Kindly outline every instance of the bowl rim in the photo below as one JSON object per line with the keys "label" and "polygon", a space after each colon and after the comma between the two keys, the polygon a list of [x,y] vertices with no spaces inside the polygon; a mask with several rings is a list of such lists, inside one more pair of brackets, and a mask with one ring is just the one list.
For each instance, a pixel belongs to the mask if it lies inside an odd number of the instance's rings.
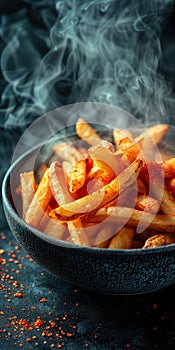
{"label": "bowl rim", "polygon": [[[171,251],[175,249],[175,243],[163,246],[153,248],[145,249],[138,248],[126,249],[119,249],[103,248],[88,246],[82,246],[50,236],[28,224],[18,215],[12,206],[10,201],[8,197],[7,190],[9,185],[10,175],[11,173],[19,163],[23,159],[31,154],[32,152],[37,151],[38,148],[43,146],[43,143],[41,143],[36,146],[30,149],[21,156],[14,162],[10,166],[6,172],[3,179],[2,184],[2,200],[4,209],[7,208],[14,220],[20,225],[24,226],[27,230],[32,232],[34,235],[50,244],[64,248],[83,250],[84,251],[97,253],[104,254],[104,252],[108,254],[121,255],[130,255],[141,254],[141,255],[145,254],[161,253],[166,250]],[[175,128],[173,125],[168,125],[171,127]]]}

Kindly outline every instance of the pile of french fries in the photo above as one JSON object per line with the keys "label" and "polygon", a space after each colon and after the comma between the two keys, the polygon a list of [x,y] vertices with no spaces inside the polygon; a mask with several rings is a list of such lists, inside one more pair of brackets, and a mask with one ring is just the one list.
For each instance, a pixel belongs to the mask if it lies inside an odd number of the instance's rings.
{"label": "pile of french fries", "polygon": [[[82,246],[87,246],[114,249],[137,249],[153,248],[164,245],[175,243],[175,158],[165,159],[161,161],[146,161],[143,154],[152,153],[169,128],[166,124],[155,125],[134,138],[130,131],[113,129],[113,143],[102,139],[95,129],[83,119],[78,119],[76,123],[76,132],[78,136],[84,143],[84,147],[78,148],[67,142],[55,144],[53,148],[54,155],[50,163],[41,165],[37,172],[32,171],[20,174],[20,183],[15,192],[21,196],[22,210],[22,218],[30,225],[50,236]],[[153,189],[150,196],[150,182]]]}

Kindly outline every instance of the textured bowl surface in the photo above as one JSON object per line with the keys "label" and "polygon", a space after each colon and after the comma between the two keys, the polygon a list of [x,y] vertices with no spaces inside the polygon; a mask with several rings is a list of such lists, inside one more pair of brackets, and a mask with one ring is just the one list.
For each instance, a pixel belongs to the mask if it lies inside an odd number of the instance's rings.
{"label": "textured bowl surface", "polygon": [[[17,240],[32,258],[51,272],[61,277],[67,281],[82,288],[102,293],[115,294],[129,294],[144,293],[158,290],[171,285],[175,283],[175,244],[154,249],[149,249],[115,250],[76,246],[68,242],[61,241],[48,236],[28,225],[24,222],[14,209],[11,202],[10,187],[10,173],[18,178],[21,164],[30,164],[29,160],[34,150],[25,155],[17,162],[13,164],[6,174],[3,183],[2,190],[3,204],[8,223]],[[28,171],[31,169],[24,169]]]}

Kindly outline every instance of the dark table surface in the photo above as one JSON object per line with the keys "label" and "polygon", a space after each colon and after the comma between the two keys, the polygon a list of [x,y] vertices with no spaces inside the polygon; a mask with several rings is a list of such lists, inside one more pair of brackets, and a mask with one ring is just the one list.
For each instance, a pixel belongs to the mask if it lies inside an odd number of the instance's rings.
{"label": "dark table surface", "polygon": [[68,350],[80,350],[84,349],[95,350],[118,350],[131,349],[135,350],[148,349],[173,349],[175,345],[175,304],[174,300],[175,285],[159,292],[134,296],[111,296],[92,293],[73,286],[52,275],[32,261],[15,240],[8,228],[0,232],[1,260],[1,276],[0,331],[1,349],[6,350],[21,349],[39,349],[62,348]]}
{"label": "dark table surface", "polygon": [[[80,350],[84,349],[95,350],[108,350],[175,349],[175,285],[155,293],[133,296],[116,296],[100,295],[83,290],[71,285],[52,275],[34,262],[18,245],[8,227],[1,206],[0,221],[1,294],[0,303],[0,349],[5,350],[22,349],[51,349]],[[53,99],[49,98],[45,106],[44,94],[39,96],[39,89],[35,81],[34,67],[38,65],[42,57],[46,57],[47,51],[51,48],[50,40],[58,40],[55,29],[59,22],[55,20],[58,13],[63,16],[63,12],[70,14],[71,1],[16,1],[12,2],[0,0],[0,30],[1,64],[0,87],[1,100],[0,117],[0,173],[1,181],[10,163],[15,144],[23,131],[34,119],[46,111],[57,107],[55,101],[59,101],[59,105],[77,101],[76,97],[79,92],[80,100],[88,100],[87,91],[76,84],[76,76],[59,76],[59,83],[56,87],[57,95],[53,92]],[[153,102],[159,102],[160,112],[160,120],[174,124],[174,89],[175,85],[174,62],[175,53],[174,40],[174,1],[143,1],[143,10],[140,1],[124,1],[121,5],[116,7],[117,17],[121,11],[124,20],[135,8],[138,17],[137,26],[140,22],[137,30],[138,40],[143,46],[143,50],[137,52],[143,55],[145,41],[151,38],[155,39],[156,29],[161,37],[161,43],[162,51],[159,57],[159,64],[156,68],[158,73],[152,75],[150,68],[146,73],[150,72],[150,77],[154,76],[154,83],[161,88],[157,97],[152,90]],[[121,106],[142,117],[145,111],[135,107],[134,103],[128,104],[128,94],[126,100],[122,100]],[[88,1],[84,1],[85,5],[78,17],[78,23],[83,23],[81,15],[88,12],[94,17],[93,7],[88,7]],[[135,37],[136,32],[129,32],[130,21],[121,21],[122,25],[127,27],[129,34],[121,39]],[[100,11],[102,17],[107,10],[107,5],[117,3],[114,1],[104,1]],[[163,85],[156,83],[158,75],[161,82],[165,81],[169,89],[163,89]],[[117,90],[124,96],[124,84]],[[123,28],[119,26],[118,31],[122,36]],[[154,35],[149,30],[151,25],[154,30]],[[89,25],[93,28],[93,23],[89,18]],[[150,106],[155,106],[155,116],[157,106],[150,102]],[[127,42],[122,41],[122,45],[127,46]],[[70,17],[69,24],[75,20]],[[144,11],[147,19],[144,23]],[[73,90],[70,86],[75,82]],[[114,11],[110,11],[113,18]],[[138,13],[142,14],[142,21]],[[144,36],[148,29],[149,34]],[[90,36],[88,31],[87,42]],[[65,24],[65,19],[60,23]],[[97,4],[97,0],[91,3]],[[119,97],[117,104],[121,102]]]}

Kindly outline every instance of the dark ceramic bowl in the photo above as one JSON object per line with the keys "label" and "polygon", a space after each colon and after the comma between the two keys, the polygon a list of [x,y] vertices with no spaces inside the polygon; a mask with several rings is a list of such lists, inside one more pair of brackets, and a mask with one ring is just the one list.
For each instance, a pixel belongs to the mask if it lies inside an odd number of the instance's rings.
{"label": "dark ceramic bowl", "polygon": [[[12,231],[18,241],[29,255],[38,263],[54,274],[73,284],[88,290],[109,294],[128,294],[145,293],[158,290],[171,285],[175,283],[175,244],[170,245],[153,249],[110,250],[110,249],[86,247],[77,246],[48,236],[41,232],[26,224],[14,208],[11,198],[10,179],[11,174],[14,179],[18,179],[21,171],[21,164],[25,165],[22,170],[30,171],[30,160],[33,154],[37,154],[37,148],[24,155],[16,162],[12,165],[5,176],[2,187],[3,205],[7,220]],[[165,153],[171,152],[175,143],[175,133],[174,128],[170,128],[164,140],[161,144]],[[167,139],[169,145],[167,147]]]}

